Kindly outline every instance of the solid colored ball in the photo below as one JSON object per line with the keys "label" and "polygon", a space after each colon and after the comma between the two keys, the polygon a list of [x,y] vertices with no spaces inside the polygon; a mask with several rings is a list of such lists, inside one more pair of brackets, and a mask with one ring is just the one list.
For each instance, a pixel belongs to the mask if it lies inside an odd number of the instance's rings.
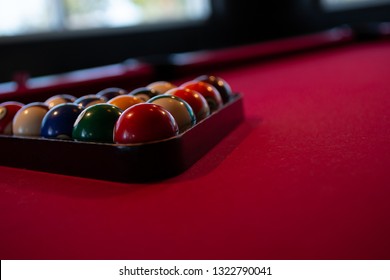
{"label": "solid colored ball", "polygon": [[165,95],[159,95],[149,100],[148,103],[156,104],[161,106],[171,113],[175,119],[181,133],[193,126],[196,122],[196,118],[192,109],[189,104],[182,99],[176,96],[164,94]]}
{"label": "solid colored ball", "polygon": [[112,88],[107,88],[100,91],[96,94],[99,97],[101,97],[107,100],[109,100],[117,96],[123,95],[128,93],[127,92],[127,91],[121,88],[111,87]]}
{"label": "solid colored ball", "polygon": [[90,142],[96,142],[113,143],[113,130],[116,122],[120,116],[122,112],[118,107],[108,104],[95,104],[83,110],[75,121],[72,133],[72,138],[76,140]]}
{"label": "solid colored ball", "polygon": [[47,99],[44,103],[48,105],[49,108],[52,108],[56,106],[57,105],[65,103],[71,103],[75,101],[76,99],[74,96],[66,94],[62,94],[60,95],[56,95],[51,97]]}
{"label": "solid colored ball", "polygon": [[224,104],[225,104],[231,100],[233,96],[233,92],[230,85],[223,79],[219,77],[211,75],[203,75],[198,77],[194,80],[205,82],[210,84],[216,88],[220,94],[222,98]]}
{"label": "solid colored ball", "polygon": [[44,103],[38,102],[34,102],[36,103],[31,103],[24,106],[18,111],[13,120],[12,130],[14,135],[21,136],[40,136],[41,126],[42,121],[44,117],[49,110],[48,106]]}
{"label": "solid colored ball", "polygon": [[223,102],[220,94],[217,89],[213,86],[207,83],[199,81],[190,81],[181,85],[181,88],[185,88],[193,90],[198,92],[203,95],[203,96],[206,100],[209,106],[211,112],[213,112],[217,111],[223,107]]}
{"label": "solid colored ball", "polygon": [[12,129],[12,125],[14,117],[19,110],[25,105],[23,104],[18,102],[12,101],[8,101],[10,102],[4,102],[0,104],[0,134],[12,135],[13,134]]}
{"label": "solid colored ball", "polygon": [[152,98],[160,93],[154,90],[155,89],[150,89],[145,87],[141,87],[133,90],[128,94],[134,96],[135,96],[139,98],[144,100],[145,102]]}
{"label": "solid colored ball", "polygon": [[79,105],[71,103],[64,103],[56,106],[50,109],[44,117],[42,121],[41,128],[41,136],[48,138],[71,139],[72,137],[73,126],[77,118],[84,108]]}
{"label": "solid colored ball", "polygon": [[178,126],[173,116],[165,109],[159,105],[147,103],[141,103],[131,107],[124,111],[117,121],[114,131],[114,141],[119,144],[136,144],[162,140],[176,136],[179,132]]}
{"label": "solid colored ball", "polygon": [[188,103],[191,107],[196,117],[197,122],[198,122],[206,118],[210,115],[210,109],[208,104],[205,98],[199,93],[195,91],[188,89],[179,88],[175,88],[168,91],[166,94],[168,94],[176,96],[182,99]]}
{"label": "solid colored ball", "polygon": [[147,85],[148,90],[149,89],[152,89],[159,93],[159,94],[163,94],[169,90],[177,87],[173,84],[169,82],[165,81],[157,81]]}
{"label": "solid colored ball", "polygon": [[80,105],[85,108],[96,104],[105,103],[106,101],[106,99],[93,94],[89,94],[91,95],[86,95],[79,98],[74,101],[75,104]]}
{"label": "solid colored ball", "polygon": [[116,106],[122,110],[124,110],[123,111],[132,106],[139,103],[143,103],[145,101],[135,96],[129,95],[119,95],[121,96],[117,96],[107,102],[109,104]]}

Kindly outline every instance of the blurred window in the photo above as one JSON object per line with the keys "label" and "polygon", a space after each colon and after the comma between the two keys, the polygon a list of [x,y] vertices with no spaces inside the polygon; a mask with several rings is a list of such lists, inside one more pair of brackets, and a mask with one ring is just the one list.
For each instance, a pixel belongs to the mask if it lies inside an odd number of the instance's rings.
{"label": "blurred window", "polygon": [[196,20],[204,20],[208,18],[211,12],[210,4],[210,0],[0,0],[0,36],[7,36],[59,31],[70,30],[87,30],[93,28],[102,28],[123,27],[170,22],[178,22]]}

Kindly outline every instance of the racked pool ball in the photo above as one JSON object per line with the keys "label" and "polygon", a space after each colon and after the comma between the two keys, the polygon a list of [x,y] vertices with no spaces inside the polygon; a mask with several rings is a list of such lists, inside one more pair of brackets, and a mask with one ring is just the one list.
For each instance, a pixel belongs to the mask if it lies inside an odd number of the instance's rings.
{"label": "racked pool ball", "polygon": [[148,90],[149,89],[152,89],[159,93],[159,94],[163,94],[169,90],[177,87],[177,86],[169,82],[165,81],[157,81],[147,85]]}
{"label": "racked pool ball", "polygon": [[141,87],[133,90],[128,94],[134,96],[135,96],[139,98],[144,100],[145,102],[157,95],[160,94],[160,93],[153,89],[150,89],[145,87]]}
{"label": "racked pool ball", "polygon": [[185,83],[180,86],[181,88],[185,88],[196,91],[203,95],[203,96],[206,100],[209,106],[211,112],[213,112],[217,111],[223,107],[223,102],[220,94],[217,89],[213,86],[207,83],[199,81],[189,81]]}
{"label": "racked pool ball", "polygon": [[231,100],[233,96],[233,93],[231,88],[229,84],[223,79],[219,77],[211,75],[203,75],[198,77],[194,80],[205,82],[210,84],[216,88],[220,94],[222,98],[224,104],[225,104]]}
{"label": "racked pool ball", "polygon": [[171,113],[175,119],[181,133],[193,126],[196,122],[196,118],[192,109],[189,104],[182,99],[176,96],[165,94],[163,95],[159,95],[149,100],[148,103],[156,104],[161,106]]}
{"label": "racked pool ball", "polygon": [[14,101],[10,101],[6,102],[0,103],[0,134],[12,135],[13,134],[12,129],[12,125],[13,119],[16,114],[24,105],[22,103]]}
{"label": "racked pool ball", "polygon": [[86,95],[79,98],[74,101],[75,104],[80,105],[83,107],[87,108],[88,107],[96,104],[105,103],[106,101],[106,99],[102,97],[100,97],[94,94],[89,94],[91,95]]}
{"label": "racked pool ball", "polygon": [[107,88],[100,91],[96,94],[98,97],[102,97],[107,100],[109,100],[117,96],[123,95],[128,93],[127,92],[127,91],[121,88],[111,87],[112,88]]}
{"label": "racked pool ball", "polygon": [[210,109],[206,100],[201,94],[195,91],[188,89],[179,88],[175,88],[168,91],[166,94],[168,94],[176,96],[182,99],[188,103],[191,107],[196,117],[197,122],[198,122],[206,118],[210,115]]}
{"label": "racked pool ball", "polygon": [[176,136],[179,132],[178,126],[173,116],[165,109],[159,105],[147,103],[141,103],[131,107],[124,111],[122,115],[119,118],[115,126],[114,133],[114,142],[121,144],[137,144],[162,140]]}
{"label": "racked pool ball", "polygon": [[72,138],[79,141],[113,143],[113,130],[116,122],[120,116],[122,112],[119,108],[113,105],[107,104],[95,104],[83,110],[76,120],[73,129],[72,134]]}
{"label": "racked pool ball", "polygon": [[48,106],[44,103],[38,102],[34,102],[24,106],[18,111],[13,120],[13,134],[19,136],[40,136],[41,126],[42,121],[44,117],[49,110]]}
{"label": "racked pool ball", "polygon": [[47,99],[44,103],[48,105],[49,108],[52,108],[56,106],[57,105],[65,103],[72,103],[77,99],[74,96],[66,94],[59,94],[61,95],[56,95],[51,97]]}
{"label": "racked pool ball", "polygon": [[67,103],[63,104],[60,104],[52,108],[47,112],[42,121],[41,128],[41,136],[48,138],[67,139],[71,139],[72,137],[73,126],[77,118],[84,108],[80,105],[72,103]]}
{"label": "racked pool ball", "polygon": [[132,106],[139,103],[143,103],[144,101],[144,100],[135,96],[129,95],[119,95],[121,96],[117,96],[107,102],[109,104],[116,106],[122,110],[124,110],[123,111]]}

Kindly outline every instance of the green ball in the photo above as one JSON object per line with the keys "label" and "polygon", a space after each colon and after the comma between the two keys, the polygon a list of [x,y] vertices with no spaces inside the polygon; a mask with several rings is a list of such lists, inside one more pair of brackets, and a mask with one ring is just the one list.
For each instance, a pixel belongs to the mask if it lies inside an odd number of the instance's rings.
{"label": "green ball", "polygon": [[113,132],[115,124],[122,112],[122,110],[117,107],[113,105],[103,103],[90,106],[82,111],[76,120],[73,127],[72,135],[73,139],[80,141],[91,142],[113,143]]}

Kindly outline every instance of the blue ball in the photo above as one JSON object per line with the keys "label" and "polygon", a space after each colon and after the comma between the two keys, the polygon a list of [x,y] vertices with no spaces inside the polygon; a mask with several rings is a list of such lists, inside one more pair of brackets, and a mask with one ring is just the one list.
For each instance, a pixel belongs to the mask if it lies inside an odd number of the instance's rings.
{"label": "blue ball", "polygon": [[106,88],[97,93],[96,95],[99,97],[106,98],[104,99],[109,100],[115,97],[120,95],[124,95],[127,94],[127,91],[123,89],[119,88]]}
{"label": "blue ball", "polygon": [[72,137],[73,126],[77,118],[84,108],[80,105],[75,104],[71,103],[67,103],[58,105],[49,110],[47,114],[43,118],[41,126],[41,136],[47,138],[67,139],[71,139]]}
{"label": "blue ball", "polygon": [[107,101],[106,98],[101,97],[94,94],[90,94],[88,95],[87,95],[80,97],[73,102],[75,104],[80,105],[86,108],[87,107],[97,104],[101,103],[105,103]]}

